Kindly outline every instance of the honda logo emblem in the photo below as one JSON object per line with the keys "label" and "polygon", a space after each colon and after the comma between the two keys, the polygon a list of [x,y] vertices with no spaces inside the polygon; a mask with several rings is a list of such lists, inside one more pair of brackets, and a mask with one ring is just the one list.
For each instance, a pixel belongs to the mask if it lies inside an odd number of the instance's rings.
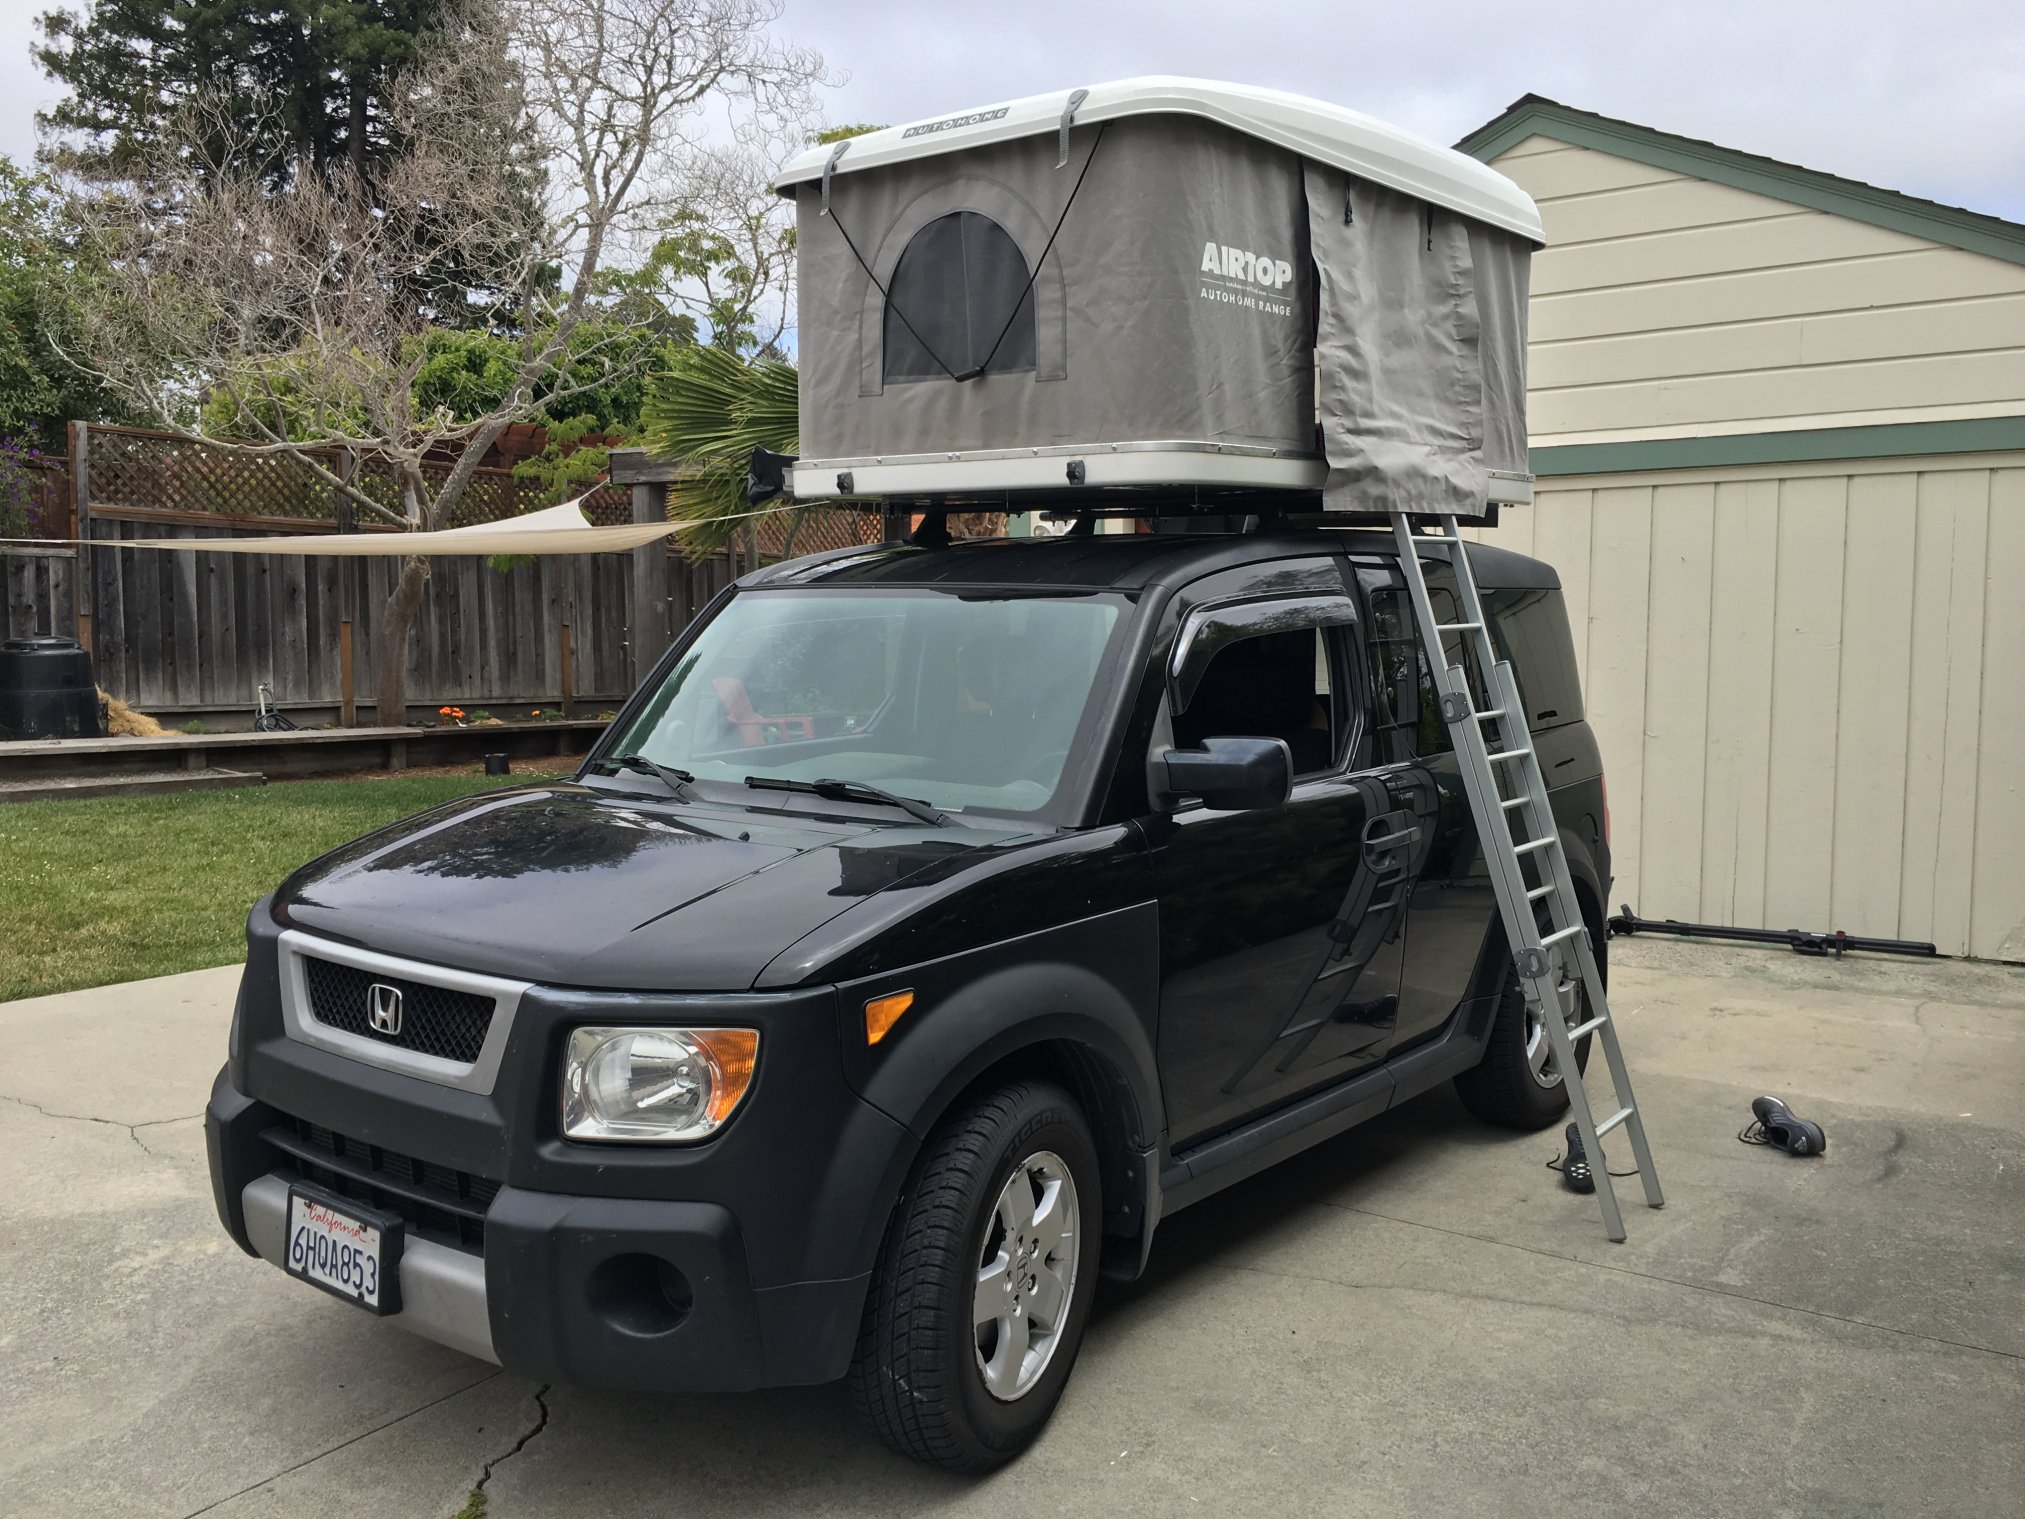
{"label": "honda logo emblem", "polygon": [[403,1014],[403,995],[399,988],[383,983],[375,982],[369,986],[367,994],[369,1020],[374,1032],[391,1037],[401,1033]]}

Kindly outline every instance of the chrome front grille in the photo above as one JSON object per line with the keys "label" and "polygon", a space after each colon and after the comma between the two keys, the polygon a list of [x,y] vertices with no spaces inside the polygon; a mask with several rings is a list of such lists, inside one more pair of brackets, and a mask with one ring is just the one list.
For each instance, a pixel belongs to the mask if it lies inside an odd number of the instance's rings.
{"label": "chrome front grille", "polygon": [[390,975],[382,975],[312,955],[303,955],[302,966],[312,1017],[330,1028],[428,1056],[467,1065],[477,1061],[495,1012],[494,998]]}

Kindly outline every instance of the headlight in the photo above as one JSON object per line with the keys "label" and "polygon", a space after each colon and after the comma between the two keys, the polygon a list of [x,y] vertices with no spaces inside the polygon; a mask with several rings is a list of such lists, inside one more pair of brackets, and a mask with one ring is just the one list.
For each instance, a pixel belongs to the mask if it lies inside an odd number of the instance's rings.
{"label": "headlight", "polygon": [[563,1097],[563,1130],[571,1139],[669,1143],[693,1142],[710,1136],[726,1121],[748,1090],[754,1071],[759,1033],[750,1029],[703,1029],[584,1027],[573,1030],[567,1044]]}

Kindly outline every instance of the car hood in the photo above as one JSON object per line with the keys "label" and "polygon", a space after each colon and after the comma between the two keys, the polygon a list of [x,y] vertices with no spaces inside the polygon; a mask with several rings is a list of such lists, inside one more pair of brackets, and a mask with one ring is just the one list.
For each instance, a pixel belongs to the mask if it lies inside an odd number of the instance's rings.
{"label": "car hood", "polygon": [[776,954],[869,896],[930,866],[961,869],[966,855],[984,858],[1013,841],[1008,833],[960,827],[896,826],[781,814],[777,799],[756,807],[688,805],[569,785],[486,794],[418,815],[338,849],[297,871],[275,894],[273,914],[283,925],[385,953],[548,984],[650,991],[717,991],[749,988]]}

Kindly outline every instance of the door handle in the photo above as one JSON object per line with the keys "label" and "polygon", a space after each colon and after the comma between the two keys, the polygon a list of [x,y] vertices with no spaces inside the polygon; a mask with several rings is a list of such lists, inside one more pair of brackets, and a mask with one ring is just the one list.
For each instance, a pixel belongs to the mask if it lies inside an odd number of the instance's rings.
{"label": "door handle", "polygon": [[1388,867],[1397,848],[1417,842],[1420,835],[1419,825],[1403,812],[1395,811],[1373,819],[1367,825],[1363,841],[1365,861],[1375,870]]}

